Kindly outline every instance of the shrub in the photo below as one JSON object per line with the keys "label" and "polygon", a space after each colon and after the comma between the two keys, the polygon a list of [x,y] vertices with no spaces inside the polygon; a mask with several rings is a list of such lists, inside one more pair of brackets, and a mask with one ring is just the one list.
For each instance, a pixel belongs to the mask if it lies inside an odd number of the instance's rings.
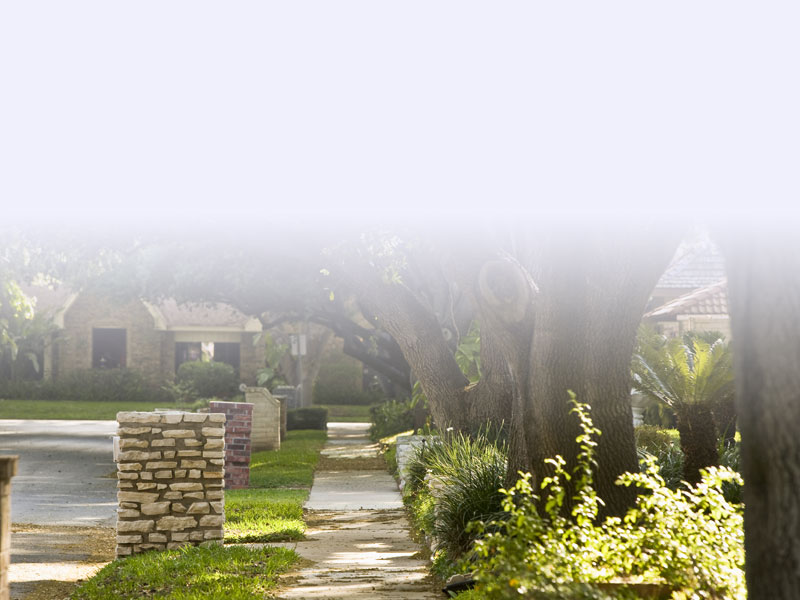
{"label": "shrub", "polygon": [[642,425],[635,428],[635,438],[637,447],[644,449],[652,453],[666,445],[679,444],[679,435],[676,429],[666,429],[652,425]]}
{"label": "shrub", "polygon": [[369,431],[369,435],[374,442],[386,437],[414,428],[414,407],[411,400],[389,400],[370,408],[372,424]]}
{"label": "shrub", "polygon": [[475,538],[474,532],[468,531],[467,525],[473,520],[499,519],[502,515],[502,496],[499,491],[506,472],[507,447],[485,428],[473,436],[457,433],[446,433],[426,444],[416,447],[408,466],[409,477],[405,487],[412,506],[412,513],[417,526],[436,539],[439,550],[443,550],[449,558],[459,557],[469,548]]}
{"label": "shrub", "polygon": [[211,397],[229,398],[238,392],[238,378],[233,367],[225,363],[217,362],[206,362],[194,361],[181,364],[177,373],[177,385],[189,385],[194,391],[196,398]]}
{"label": "shrub", "polygon": [[[669,490],[659,473],[653,458],[649,459],[644,473],[624,474],[619,480],[620,485],[637,486],[642,490],[635,505],[623,518],[613,517],[597,522],[600,501],[593,487],[593,471],[597,431],[588,416],[588,407],[573,401],[583,432],[577,439],[580,449],[576,468],[569,474],[565,469],[565,461],[559,456],[547,461],[553,468],[553,476],[543,479],[540,498],[534,491],[528,474],[519,479],[512,490],[503,490],[503,509],[509,518],[492,524],[476,523],[472,528],[486,536],[475,543],[476,562],[469,567],[475,569],[481,598],[596,598],[604,596],[592,584],[625,577],[666,584],[676,593],[672,597],[712,598],[744,598],[744,546],[742,506],[729,504],[722,494],[724,481],[741,481],[739,476],[727,468],[711,468],[704,472],[700,483],[694,487]],[[564,516],[565,482],[568,478],[575,482],[576,494],[571,514]]]}
{"label": "shrub", "polygon": [[313,403],[317,404],[328,405],[352,404],[369,405],[379,400],[380,396],[375,394],[362,391],[362,368],[361,363],[343,354],[329,354],[321,365],[312,393]]}
{"label": "shrub", "polygon": [[327,425],[328,411],[324,408],[315,407],[313,408],[300,408],[287,411],[287,430],[313,429],[320,430],[327,430]]}
{"label": "shrub", "polygon": [[140,402],[159,401],[170,402],[170,395],[147,379],[139,372],[133,369],[117,368],[119,369],[89,369],[70,372],[55,380],[35,381],[0,381],[0,397],[26,399],[41,399],[87,401],[107,401]]}

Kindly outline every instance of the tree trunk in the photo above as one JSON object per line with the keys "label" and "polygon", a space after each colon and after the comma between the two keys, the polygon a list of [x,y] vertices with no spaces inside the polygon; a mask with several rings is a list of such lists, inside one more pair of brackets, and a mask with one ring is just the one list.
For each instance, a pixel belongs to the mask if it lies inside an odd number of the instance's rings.
{"label": "tree trunk", "polygon": [[712,413],[710,408],[701,404],[686,404],[676,408],[677,426],[680,436],[680,441],[684,459],[683,470],[683,479],[692,485],[696,484],[701,480],[700,469],[719,465],[716,430]]}
{"label": "tree trunk", "polygon": [[749,600],[794,600],[800,597],[800,243],[796,227],[788,227],[784,230],[757,229],[757,222],[743,239],[723,239],[729,282],[728,288],[733,331],[737,408],[742,439],[742,464],[744,481],[746,572]]}
{"label": "tree trunk", "polygon": [[717,439],[721,441],[724,448],[731,448],[735,443],[737,417],[735,405],[735,398],[731,397],[718,402],[712,407],[712,411],[716,430]]}
{"label": "tree trunk", "polygon": [[620,473],[638,470],[630,401],[631,383],[630,363],[637,329],[650,293],[667,264],[678,241],[677,231],[663,236],[659,231],[639,231],[602,232],[579,232],[572,238],[549,239],[540,259],[542,266],[537,280],[540,290],[536,308],[536,323],[531,351],[525,424],[529,456],[535,469],[540,469],[544,459],[560,454],[567,462],[568,468],[574,467],[578,450],[575,439],[579,433],[577,421],[569,412],[568,389],[575,393],[579,402],[589,404],[594,425],[600,429],[596,458],[599,465],[595,474],[595,488],[605,503],[604,514],[621,514],[634,502],[636,490],[614,484]]}

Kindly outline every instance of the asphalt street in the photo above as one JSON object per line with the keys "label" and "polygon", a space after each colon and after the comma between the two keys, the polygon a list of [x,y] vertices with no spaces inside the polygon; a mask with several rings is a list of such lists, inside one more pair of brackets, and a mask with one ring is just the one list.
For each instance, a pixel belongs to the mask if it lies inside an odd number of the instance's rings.
{"label": "asphalt street", "polygon": [[12,522],[44,525],[102,526],[114,527],[116,517],[116,477],[112,437],[116,431],[116,421],[12,420],[0,420],[0,454],[19,454],[18,474],[12,480]]}

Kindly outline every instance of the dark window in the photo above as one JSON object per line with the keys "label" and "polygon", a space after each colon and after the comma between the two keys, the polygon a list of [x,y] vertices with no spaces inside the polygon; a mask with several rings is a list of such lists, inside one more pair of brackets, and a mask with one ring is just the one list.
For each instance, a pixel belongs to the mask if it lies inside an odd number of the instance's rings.
{"label": "dark window", "polygon": [[175,368],[176,374],[181,364],[185,362],[199,361],[202,357],[202,348],[200,342],[176,342],[175,347]]}
{"label": "dark window", "polygon": [[92,364],[93,368],[118,368],[126,366],[126,329],[94,328],[92,338]]}
{"label": "dark window", "polygon": [[238,372],[240,365],[240,343],[230,343],[214,342],[213,351],[213,360],[216,362],[222,362],[231,365]]}

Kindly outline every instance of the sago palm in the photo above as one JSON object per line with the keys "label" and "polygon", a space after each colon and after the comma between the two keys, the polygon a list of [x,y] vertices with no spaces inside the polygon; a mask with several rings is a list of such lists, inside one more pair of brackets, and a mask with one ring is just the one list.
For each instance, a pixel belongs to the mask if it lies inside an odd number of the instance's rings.
{"label": "sago palm", "polygon": [[719,336],[688,334],[682,338],[666,339],[644,330],[640,334],[639,345],[632,364],[634,387],[643,394],[671,407],[675,413],[684,457],[684,479],[693,484],[699,481],[701,468],[717,465],[719,461],[717,430],[713,414],[716,407],[731,405],[734,392],[732,361],[730,346]]}

